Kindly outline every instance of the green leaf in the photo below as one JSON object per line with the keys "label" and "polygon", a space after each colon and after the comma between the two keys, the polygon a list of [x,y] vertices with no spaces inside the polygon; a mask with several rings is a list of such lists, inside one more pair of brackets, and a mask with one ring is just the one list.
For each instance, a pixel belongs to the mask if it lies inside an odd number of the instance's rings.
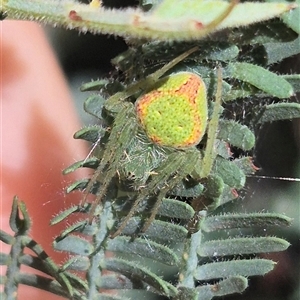
{"label": "green leaf", "polygon": [[54,225],[59,223],[75,212],[78,212],[82,210],[84,211],[84,207],[85,209],[87,205],[86,205],[82,208],[79,206],[71,206],[71,207],[64,210],[58,214],[54,217],[52,219],[50,222],[50,225]]}
{"label": "green leaf", "polygon": [[297,33],[300,34],[300,6],[299,8],[300,1],[298,0],[295,2],[299,5],[295,9],[287,13],[284,13],[281,17],[283,21],[286,25],[292,29]]}
{"label": "green leaf", "polygon": [[80,161],[79,161],[73,164],[67,168],[63,170],[63,174],[65,175],[73,172],[80,168],[84,167],[89,168],[96,169],[99,165],[99,159],[96,157],[91,157],[84,160]]}
{"label": "green leaf", "polygon": [[251,260],[235,260],[231,261],[219,262],[208,263],[197,268],[195,275],[195,280],[209,280],[219,278],[225,278],[233,276],[238,276],[240,275],[245,276],[249,276],[264,275],[272,270],[273,270],[274,266],[276,263],[270,260],[264,259],[253,259]]}
{"label": "green leaf", "polygon": [[224,182],[220,175],[213,174],[203,180],[203,184],[204,183],[206,188],[204,192],[204,196],[209,199],[219,199],[224,189]]}
{"label": "green leaf", "polygon": [[[90,262],[88,257],[86,256],[78,255],[74,255],[60,267],[61,272],[62,271],[71,270],[82,271],[86,271],[88,270],[90,266]],[[73,279],[71,280],[79,281],[77,280],[82,281],[76,277],[71,273],[66,273],[67,277]],[[84,283],[79,283],[84,286],[87,284],[83,282]]]}
{"label": "green leaf", "polygon": [[191,206],[184,202],[169,198],[164,198],[159,208],[158,215],[175,218],[182,219],[187,219],[187,220],[193,217],[195,213],[194,209]]}
{"label": "green leaf", "polygon": [[267,105],[262,113],[259,118],[257,122],[260,124],[268,122],[272,122],[280,120],[290,120],[296,118],[300,118],[300,104],[298,103],[279,103],[275,104]]}
{"label": "green leaf", "polygon": [[93,95],[91,96],[85,100],[84,105],[84,107],[85,111],[97,118],[101,120],[102,120],[102,111],[104,104],[105,100],[102,96],[98,95]]}
{"label": "green leaf", "polygon": [[[230,159],[232,154],[230,150],[230,147],[227,141],[217,139],[215,142],[215,148],[216,154],[226,159]],[[218,133],[219,135],[219,132]]]}
{"label": "green leaf", "polygon": [[26,235],[30,229],[31,227],[31,222],[26,206],[24,202],[19,200],[18,197],[15,196],[13,200],[12,209],[9,221],[10,226],[13,231],[19,235]]}
{"label": "green leaf", "polygon": [[81,179],[79,180],[74,182],[69,185],[66,189],[66,193],[70,193],[77,190],[82,190],[87,186],[89,179]]}
{"label": "green leaf", "polygon": [[245,277],[241,276],[234,276],[220,281],[212,285],[203,285],[199,287],[197,287],[198,295],[198,300],[209,300],[213,298],[213,297],[222,296],[228,295],[236,293],[242,293],[248,286],[248,281]]}
{"label": "green leaf", "polygon": [[225,184],[224,185],[222,192],[218,198],[212,199],[214,200],[213,203],[208,206],[210,210],[214,210],[218,207],[227,203],[237,198],[238,196],[238,194],[235,189]]}
{"label": "green leaf", "polygon": [[85,127],[75,133],[74,136],[75,139],[82,139],[92,143],[96,143],[98,141],[105,135],[106,131],[104,128],[98,125],[95,125],[91,126]]}
{"label": "green leaf", "polygon": [[279,62],[288,57],[293,56],[299,53],[300,53],[300,37],[299,37],[294,40],[290,42],[274,43],[266,43],[263,45],[265,49],[267,58],[266,64],[269,65]]}
{"label": "green leaf", "polygon": [[93,252],[93,248],[91,244],[86,240],[80,237],[73,235],[68,235],[63,239],[58,241],[54,241],[53,244],[54,248],[58,251],[66,251],[70,253],[76,254],[84,256],[87,256]]}
{"label": "green leaf", "polygon": [[15,238],[9,234],[8,234],[2,230],[0,228],[0,241],[1,241],[9,245],[11,245],[15,242]]}
{"label": "green leaf", "polygon": [[111,258],[106,260],[101,263],[100,267],[111,271],[120,273],[130,278],[142,278],[143,281],[147,283],[158,291],[163,295],[171,297],[176,295],[176,289],[170,284],[163,280],[159,277],[150,271],[134,263],[126,261],[122,259]]}
{"label": "green leaf", "polygon": [[197,295],[198,296],[197,290],[194,288],[187,287],[182,285],[181,284],[178,288],[179,293],[178,294],[176,297],[176,300],[196,300],[198,299]]}
{"label": "green leaf", "polygon": [[99,288],[104,289],[132,289],[132,282],[125,276],[123,276],[119,274],[108,274],[106,275],[102,275],[100,279],[99,277],[99,282],[98,284]]}
{"label": "green leaf", "polygon": [[171,249],[165,246],[159,244],[150,240],[141,238],[137,238],[132,241],[130,237],[116,237],[116,238],[108,240],[107,246],[106,250],[114,252],[129,253],[132,255],[136,255],[149,258],[155,261],[158,261],[164,264],[169,265],[176,265],[178,262],[178,258],[175,254]]}
{"label": "green leaf", "polygon": [[[180,285],[187,287],[194,287],[194,274],[196,270],[198,264],[198,260],[197,249],[201,243],[202,235],[202,231],[198,230],[199,224],[196,222],[193,226],[192,230],[193,234],[191,234],[190,238],[186,240],[183,244],[184,248],[182,252],[182,264],[180,270]],[[197,217],[201,218],[201,216],[206,215],[206,212],[199,212]]]}
{"label": "green leaf", "polygon": [[249,100],[249,96],[251,96],[257,94],[257,89],[253,86],[249,84],[243,82],[243,83],[231,89],[230,92],[224,94],[224,96],[222,96],[223,100],[223,102],[230,102],[240,98],[245,98],[245,101],[247,101],[247,97]]}
{"label": "green leaf", "polygon": [[250,175],[254,174],[260,169],[254,165],[253,162],[253,158],[251,157],[242,157],[234,160],[234,163],[245,173],[243,174]]}
{"label": "green leaf", "polygon": [[169,192],[168,191],[168,195],[176,197],[178,197],[193,198],[201,196],[203,193],[204,187],[202,184],[194,182],[190,181],[182,181]]}
{"label": "green leaf", "polygon": [[221,177],[224,182],[224,183],[233,188],[237,188],[238,189],[242,188],[245,184],[245,182],[246,178],[244,173],[232,162],[219,156],[217,156],[213,167],[213,173],[220,177]]}
{"label": "green leaf", "polygon": [[[241,45],[251,45],[256,46],[268,43],[288,42],[294,40],[297,36],[293,30],[288,30],[286,26],[281,22],[277,20],[273,22],[264,22],[260,24],[259,23],[249,27],[243,28],[242,32],[234,30],[229,32],[228,40],[234,43]],[[259,59],[262,63],[264,60],[264,54],[260,52],[255,54],[255,59]],[[252,53],[251,57],[254,58],[253,53]]]}
{"label": "green leaf", "polygon": [[[66,189],[66,193],[70,193],[74,191],[79,190],[81,191],[86,188],[87,185],[89,181],[89,179],[81,179],[69,185]],[[95,195],[98,190],[99,186],[99,182],[95,182],[91,191],[89,192]]]}
{"label": "green leaf", "polygon": [[224,70],[224,78],[232,77],[249,83],[268,94],[275,97],[282,98],[290,98],[294,93],[292,86],[283,78],[269,71],[262,67],[255,65],[247,63],[240,63],[230,63]]}
{"label": "green leaf", "polygon": [[294,74],[290,75],[280,75],[291,84],[293,88],[295,93],[300,92],[300,75],[298,74]]}
{"label": "green leaf", "polygon": [[[69,283],[68,282],[69,286],[70,289],[68,293],[66,286],[60,282],[60,284],[56,281],[50,278],[46,278],[46,277],[34,274],[22,273],[18,273],[20,274],[15,274],[15,281],[21,284],[45,290],[53,294],[57,294],[69,299],[72,298],[73,293],[73,289]],[[15,299],[15,297],[7,298],[4,297],[3,299]],[[7,295],[10,296],[12,295]]]}
{"label": "green leaf", "polygon": [[172,41],[194,40],[203,38],[212,32],[222,29],[245,26],[265,20],[271,19],[280,15],[283,13],[295,8],[295,4],[281,2],[277,3],[262,3],[248,2],[240,3],[217,0],[209,1],[198,1],[178,0],[174,6],[174,0],[164,0],[160,4],[156,5],[148,12],[144,12],[140,9],[130,8],[123,10],[101,8],[96,8],[92,6],[70,1],[51,1],[43,2],[36,0],[27,1],[11,0],[3,0],[3,6],[2,10],[6,12],[8,18],[15,19],[34,20],[57,26],[63,26],[69,28],[75,28],[85,32],[112,34],[125,37],[145,39]]}
{"label": "green leaf", "polygon": [[100,295],[96,298],[94,299],[97,300],[130,300],[132,299],[123,296],[123,295],[121,296],[103,293],[100,294],[102,295]]}
{"label": "green leaf", "polygon": [[[172,242],[172,241],[176,242],[184,240],[187,236],[187,229],[181,226],[166,222],[158,220],[154,220],[149,227],[145,233],[149,239],[157,239],[162,240],[166,242]],[[140,219],[136,217],[131,219],[130,219],[122,233],[131,236],[135,234],[142,227],[142,223]]]}
{"label": "green leaf", "polygon": [[284,215],[273,213],[253,213],[249,214],[229,214],[212,216],[208,217],[203,221],[201,225],[201,229],[206,232],[210,232],[218,230],[230,229],[237,228],[249,228],[260,227],[273,226],[286,227],[291,225],[292,219]]}
{"label": "green leaf", "polygon": [[[151,21],[151,17],[155,17],[158,20],[163,19],[165,24],[175,22],[181,23],[181,30],[186,32],[187,35],[189,31],[186,27],[185,22],[192,22],[193,19],[201,24],[199,30],[201,35],[201,26],[208,24],[219,17],[228,8],[229,3],[225,1],[193,1],[177,0],[175,6],[173,0],[164,0],[152,10],[152,14],[149,18],[149,24]],[[217,27],[219,29],[243,26],[269,19],[284,12],[287,6],[282,3],[257,3],[245,2],[243,3],[238,3],[233,10]],[[190,31],[192,31],[192,24],[190,24]]]}
{"label": "green leaf", "polygon": [[239,52],[239,48],[235,45],[224,45],[223,48],[221,44],[217,49],[217,47],[212,50],[209,54],[205,56],[205,59],[215,60],[218,61],[222,61],[224,62],[232,60],[238,56]]}
{"label": "green leaf", "polygon": [[257,253],[275,252],[282,251],[286,250],[290,244],[286,241],[282,239],[274,237],[258,237],[254,238],[235,238],[222,240],[218,240],[208,241],[203,244],[199,247],[198,254],[201,256],[214,257],[232,255],[238,254],[237,255]]}
{"label": "green leaf", "polygon": [[[60,233],[60,235],[55,238],[55,241],[58,242],[66,237],[71,233],[75,232],[79,232],[83,234],[90,235],[95,234],[96,230],[92,225],[86,224],[88,223],[84,220],[85,221],[80,221],[73,224],[69,226]],[[63,213],[59,215],[61,219],[63,215],[65,218],[66,216],[67,215]],[[81,210],[76,210],[79,211]],[[58,220],[57,218],[56,221]]]}
{"label": "green leaf", "polygon": [[7,265],[10,261],[10,257],[9,255],[4,253],[0,253],[0,265]]}
{"label": "green leaf", "polygon": [[227,142],[233,146],[237,147],[243,150],[249,150],[253,148],[255,144],[255,136],[247,126],[238,123],[232,120],[226,120],[222,119],[219,121],[219,125],[218,138]]}

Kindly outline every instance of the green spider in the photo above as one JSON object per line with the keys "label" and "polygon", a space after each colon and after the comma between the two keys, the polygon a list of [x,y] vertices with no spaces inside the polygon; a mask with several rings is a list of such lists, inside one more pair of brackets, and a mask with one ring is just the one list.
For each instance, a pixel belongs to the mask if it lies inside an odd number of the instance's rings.
{"label": "green spider", "polygon": [[[201,78],[193,73],[183,72],[160,79],[163,74],[199,48],[195,47],[176,58],[143,80],[131,85],[121,92],[116,93],[105,102],[104,107],[107,112],[114,116],[113,125],[98,166],[85,188],[82,206],[86,203],[88,196],[92,191],[96,183],[100,184],[95,199],[91,206],[89,222],[93,221],[96,209],[103,199],[112,180],[117,175],[124,177],[132,177],[137,195],[131,208],[119,227],[111,236],[113,238],[122,233],[127,223],[137,211],[140,204],[149,199],[155,198],[155,202],[151,210],[150,216],[145,222],[140,232],[145,232],[153,220],[164,197],[173,189],[189,176],[196,180],[207,177],[210,173],[215,158],[214,143],[216,139],[221,102],[222,77],[220,67],[217,72],[217,90],[213,113],[207,127],[207,103],[205,86]],[[206,147],[204,153],[196,147],[207,131]],[[126,101],[129,97],[141,91],[143,92],[134,104],[130,101]],[[138,172],[139,164],[144,164],[142,172]]]}

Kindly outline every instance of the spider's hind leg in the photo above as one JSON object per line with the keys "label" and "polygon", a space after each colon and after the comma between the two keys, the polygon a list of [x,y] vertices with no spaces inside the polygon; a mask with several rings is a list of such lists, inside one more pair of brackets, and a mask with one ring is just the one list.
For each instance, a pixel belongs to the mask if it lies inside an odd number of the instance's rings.
{"label": "spider's hind leg", "polygon": [[[173,190],[177,185],[189,175],[193,173],[196,164],[199,164],[200,158],[200,152],[194,149],[189,152],[180,154],[180,160],[178,156],[178,152],[173,158],[172,156],[170,160],[165,166],[163,172],[170,177],[165,180],[165,185],[159,192],[155,201],[155,203],[151,210],[150,216],[149,217],[144,224],[140,232],[145,232],[149,227],[155,218],[158,212],[160,206],[162,202],[163,198],[165,198],[169,191]],[[174,159],[179,160],[179,166],[174,165]]]}
{"label": "spider's hind leg", "polygon": [[173,189],[177,185],[185,178],[192,173],[196,165],[200,159],[200,152],[194,149],[187,152],[180,153],[176,152],[171,153],[168,157],[159,167],[155,169],[149,183],[143,188],[134,203],[126,217],[123,220],[117,231],[111,234],[112,239],[122,233],[128,222],[133,216],[137,210],[141,202],[150,195],[155,197],[155,203],[151,210],[150,217],[146,221],[141,230],[141,232],[145,232],[151,224],[155,217],[162,201],[169,191]]}

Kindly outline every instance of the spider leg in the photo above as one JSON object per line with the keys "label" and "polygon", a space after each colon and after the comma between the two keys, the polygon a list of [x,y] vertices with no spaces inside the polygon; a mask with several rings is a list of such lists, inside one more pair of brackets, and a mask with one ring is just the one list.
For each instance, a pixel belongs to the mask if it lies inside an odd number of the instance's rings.
{"label": "spider leg", "polygon": [[181,163],[177,170],[172,170],[177,174],[172,176],[172,173],[168,172],[171,176],[168,179],[166,186],[162,189],[161,190],[158,195],[154,205],[151,211],[150,217],[148,218],[142,228],[141,232],[145,232],[149,227],[155,218],[156,215],[164,197],[166,196],[168,192],[174,188],[184,179],[193,172],[194,169],[196,164],[199,163],[200,157],[198,152],[192,151],[186,156],[184,154],[182,157]]}
{"label": "spider leg", "polygon": [[155,72],[149,75],[144,79],[132,84],[127,87],[125,91],[118,92],[109,98],[104,105],[107,110],[113,112],[117,112],[119,111],[118,105],[120,103],[137,92],[145,89],[145,87],[148,88],[152,85],[162,76],[173,67],[181,61],[183,60],[191,54],[199,49],[197,46],[188,50],[172,60],[161,68]]}
{"label": "spider leg", "polygon": [[[97,206],[101,201],[103,197],[106,192],[108,186],[112,179],[115,175],[118,167],[118,163],[131,142],[136,133],[137,126],[133,110],[134,109],[132,104],[128,103],[117,115],[114,121],[114,125],[111,132],[102,158],[98,167],[91,178],[84,192],[84,195],[81,206],[85,204],[88,196],[91,192],[94,185],[97,180],[100,176],[102,172],[104,173],[104,177],[102,181],[102,185],[97,192],[95,201],[92,204],[90,211],[89,223],[91,223],[93,219],[95,210]],[[104,172],[105,168],[107,168],[106,172]]]}
{"label": "spider leg", "polygon": [[88,196],[91,192],[93,189],[94,184],[97,182],[97,179],[100,175],[103,170],[103,166],[101,165],[99,165],[92,176],[89,180],[88,183],[83,192],[83,198],[80,203],[81,207],[83,207],[87,201]]}
{"label": "spider leg", "polygon": [[207,137],[207,141],[203,159],[202,166],[200,174],[200,178],[206,178],[210,173],[214,160],[216,154],[215,153],[214,146],[216,139],[218,131],[219,117],[221,109],[222,99],[222,71],[221,67],[218,67],[217,72],[217,88],[212,116],[208,124]]}
{"label": "spider leg", "polygon": [[[165,183],[166,177],[167,175],[169,178],[169,174],[164,174],[159,170],[163,170],[165,166],[169,163],[171,156],[173,157],[175,156],[171,154],[163,164],[155,170],[156,176],[152,177],[150,182],[148,183],[147,183],[146,187],[142,189],[140,194],[135,201],[129,212],[122,222],[121,224],[115,233],[111,234],[112,239],[113,238],[117,236],[122,232],[129,220],[135,213],[141,201],[145,199],[147,196],[152,194],[156,192],[159,187],[158,186]],[[180,165],[180,160],[176,160],[174,165],[176,165],[176,170]]]}
{"label": "spider leg", "polygon": [[199,157],[198,152],[196,156],[194,152],[190,152],[194,155],[187,155],[186,157],[184,153],[179,153],[175,152],[170,154],[166,160],[157,168],[153,172],[157,175],[153,175],[150,181],[145,188],[143,188],[140,194],[135,201],[129,212],[122,222],[117,231],[111,234],[111,239],[121,234],[128,222],[133,216],[137,210],[140,202],[146,198],[150,195],[157,195],[155,204],[151,211],[151,215],[142,228],[142,232],[146,231],[155,217],[161,203],[162,199],[166,196],[167,192],[174,188],[178,183],[188,175],[191,174]]}

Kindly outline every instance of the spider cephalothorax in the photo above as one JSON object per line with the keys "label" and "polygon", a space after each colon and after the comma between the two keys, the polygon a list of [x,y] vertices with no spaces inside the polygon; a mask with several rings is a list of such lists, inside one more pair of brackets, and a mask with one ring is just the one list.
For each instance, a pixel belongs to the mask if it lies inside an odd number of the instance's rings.
{"label": "spider cephalothorax", "polygon": [[[202,153],[195,146],[200,142],[206,130],[207,120],[207,108],[206,89],[202,80],[198,75],[188,72],[182,72],[159,79],[166,71],[198,48],[194,48],[186,52],[143,80],[114,95],[106,101],[105,106],[106,111],[114,113],[114,122],[97,168],[85,190],[84,203],[96,182],[100,183],[96,195],[96,199],[93,203],[90,213],[90,222],[92,222],[96,208],[103,198],[112,179],[116,175],[134,178],[134,186],[137,191],[132,207],[112,237],[121,233],[128,221],[135,213],[142,201],[152,198],[155,203],[152,208],[150,216],[143,226],[142,231],[146,230],[155,216],[162,200],[168,193],[189,176],[198,179],[208,176],[214,159],[213,151],[220,109],[222,80],[220,70],[218,74],[217,98],[213,115],[214,120],[210,122],[208,134],[208,144],[202,160]],[[125,99],[142,90],[144,91],[134,105]],[[137,152],[142,164],[142,172],[138,172],[139,163],[131,161],[136,159]],[[146,152],[149,148],[153,152]]]}

